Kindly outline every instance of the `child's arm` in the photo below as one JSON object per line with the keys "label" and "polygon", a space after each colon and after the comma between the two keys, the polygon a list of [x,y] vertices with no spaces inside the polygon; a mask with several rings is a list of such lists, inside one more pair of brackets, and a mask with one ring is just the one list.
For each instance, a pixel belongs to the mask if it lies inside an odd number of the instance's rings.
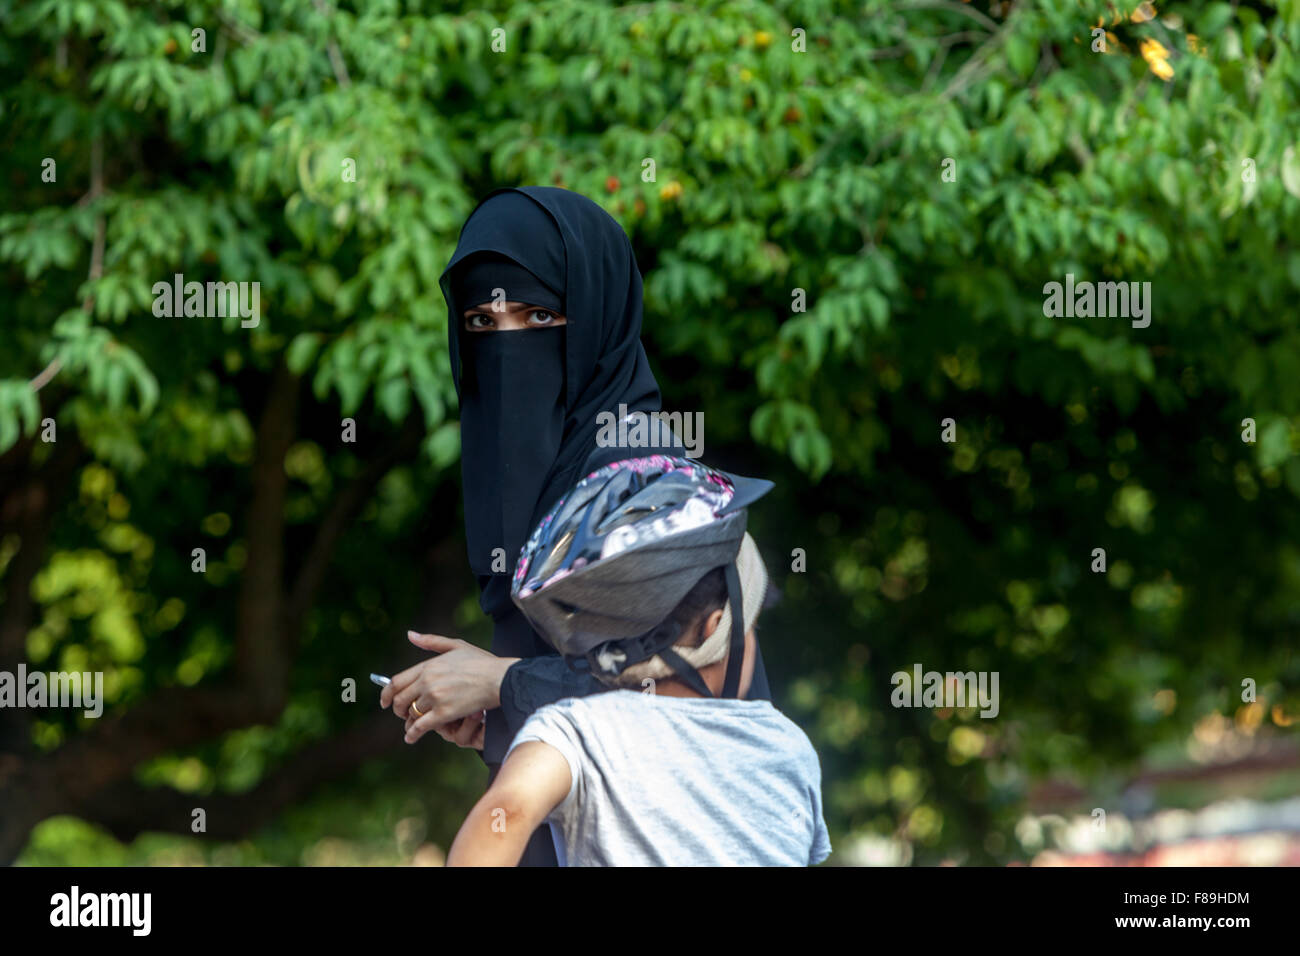
{"label": "child's arm", "polygon": [[532,740],[522,743],[510,753],[492,785],[470,812],[452,844],[447,860],[447,866],[514,866],[518,864],[530,836],[552,810],[568,796],[572,781],[569,765],[559,750],[544,742]]}

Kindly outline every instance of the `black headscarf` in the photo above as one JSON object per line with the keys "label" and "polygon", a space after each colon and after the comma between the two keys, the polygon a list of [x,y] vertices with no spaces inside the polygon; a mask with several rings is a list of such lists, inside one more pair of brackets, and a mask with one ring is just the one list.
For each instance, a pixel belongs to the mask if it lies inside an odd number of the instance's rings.
{"label": "black headscarf", "polygon": [[[439,282],[449,305],[449,357],[461,407],[462,471],[469,561],[480,582],[482,608],[499,622],[517,612],[509,596],[509,584],[519,552],[536,521],[589,469],[626,456],[626,450],[595,448],[599,412],[660,411],[661,397],[640,340],[642,317],[642,280],[627,236],[618,223],[595,202],[568,190],[546,186],[495,190],[482,201],[463,226],[458,246]],[[560,299],[568,325],[504,332],[464,332],[463,312],[492,298],[474,298],[493,288],[503,288],[505,300],[547,306],[535,299],[549,293]],[[504,548],[504,571],[493,572],[492,555],[495,548]],[[494,639],[494,652],[528,656],[526,648],[498,648]]]}
{"label": "black headscarf", "polygon": [[502,301],[518,301],[563,315],[564,305],[562,293],[510,258],[495,252],[476,252],[463,259],[451,274],[453,298],[459,303],[480,305],[494,302],[500,292]]}

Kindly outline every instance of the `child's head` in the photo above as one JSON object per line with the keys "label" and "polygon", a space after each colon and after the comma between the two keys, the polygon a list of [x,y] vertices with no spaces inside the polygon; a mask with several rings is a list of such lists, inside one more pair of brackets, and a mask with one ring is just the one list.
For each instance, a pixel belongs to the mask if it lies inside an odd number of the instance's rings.
{"label": "child's head", "polygon": [[[740,640],[753,626],[767,589],[767,573],[746,528],[747,506],[767,492],[772,483],[723,473],[686,459],[653,455],[613,462],[581,480],[538,524],[517,561],[511,595],[537,631],[576,668],[584,663],[598,679],[610,686],[638,686],[642,680],[679,677],[701,696],[719,695],[699,671],[725,660],[734,646],[736,658],[722,686],[722,696],[736,696],[749,654],[741,651],[752,639]],[[735,607],[743,618],[733,629],[730,608]]]}
{"label": "child's head", "polygon": [[[727,589],[724,568],[718,567],[707,572],[681,600],[667,618],[681,626],[681,636],[673,645],[673,650],[698,670],[726,660],[731,636],[731,611],[727,601]],[[744,608],[744,628],[747,634],[753,631],[767,591],[768,577],[763,561],[751,536],[746,532],[736,561],[741,584]],[[675,672],[658,654],[650,659],[627,668],[615,678],[602,680],[610,686],[639,689],[645,679],[663,680],[676,678]]]}

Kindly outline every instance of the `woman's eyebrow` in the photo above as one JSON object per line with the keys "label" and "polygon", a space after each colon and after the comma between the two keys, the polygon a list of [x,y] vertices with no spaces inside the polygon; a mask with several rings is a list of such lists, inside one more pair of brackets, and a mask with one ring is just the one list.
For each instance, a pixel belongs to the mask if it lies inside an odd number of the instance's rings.
{"label": "woman's eyebrow", "polygon": [[522,304],[516,308],[504,308],[500,312],[490,307],[473,307],[465,311],[463,317],[468,317],[474,314],[501,314],[513,312],[524,312],[543,311],[558,316],[564,314],[556,309],[550,307],[527,304]]}
{"label": "woman's eyebrow", "polygon": [[[466,312],[480,312],[497,311],[492,303],[487,305],[469,307]],[[503,308],[502,311],[517,311],[523,308],[535,308],[521,303],[518,309],[506,308],[509,303],[502,303]]]}

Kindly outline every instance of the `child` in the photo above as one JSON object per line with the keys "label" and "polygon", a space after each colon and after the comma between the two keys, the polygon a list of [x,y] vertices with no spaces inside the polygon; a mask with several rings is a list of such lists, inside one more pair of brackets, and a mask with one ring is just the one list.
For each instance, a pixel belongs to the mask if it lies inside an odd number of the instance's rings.
{"label": "child", "polygon": [[[612,691],[547,705],[532,715],[517,734],[497,779],[466,819],[449,852],[448,865],[515,865],[535,827],[549,819],[562,865],[807,865],[822,862],[831,850],[822,814],[819,759],[803,731],[765,700],[746,700],[755,647],[754,624],[767,589],[767,571],[745,527],[745,506],[772,485],[727,475],[683,459],[655,456],[610,464],[579,483],[541,522],[520,557],[511,595],[537,629],[573,666],[583,660]],[[730,615],[743,605],[743,626]]]}

